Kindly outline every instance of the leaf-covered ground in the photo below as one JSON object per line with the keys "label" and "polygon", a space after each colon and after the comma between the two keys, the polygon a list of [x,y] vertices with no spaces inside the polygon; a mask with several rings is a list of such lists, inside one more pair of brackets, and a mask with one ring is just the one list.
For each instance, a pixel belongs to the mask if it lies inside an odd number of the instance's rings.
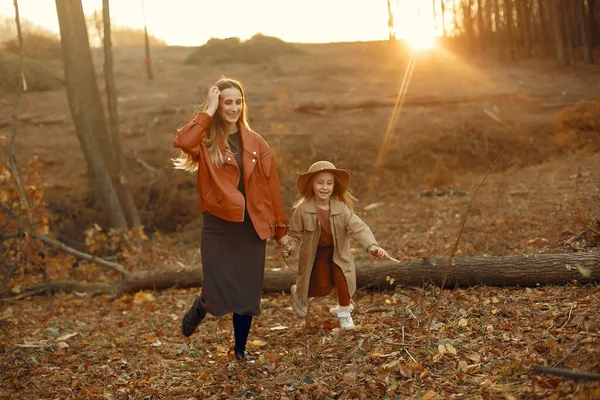
{"label": "leaf-covered ground", "polygon": [[[381,293],[360,292],[354,297],[356,331],[339,331],[336,320],[328,311],[334,299],[322,298],[311,302],[309,318],[305,321],[296,318],[291,309],[289,295],[264,295],[261,316],[254,319],[248,349],[257,359],[254,364],[240,364],[232,358],[232,324],[230,318],[208,317],[189,341],[180,334],[180,318],[193,299],[196,290],[176,290],[157,293],[145,292],[117,297],[70,294],[33,298],[5,305],[1,313],[0,394],[3,398],[41,399],[72,398],[111,399],[209,399],[243,398],[288,399],[405,398],[565,399],[599,398],[600,383],[569,380],[557,377],[536,375],[532,370],[533,363],[582,371],[600,373],[600,322],[598,318],[600,291],[595,285],[539,288],[502,288],[480,287],[444,291],[434,314],[431,307],[438,292],[435,288],[399,288]],[[427,329],[431,320],[430,349],[426,349]]]}
{"label": "leaf-covered ground", "polygon": [[[23,118],[15,142],[20,167],[39,155],[40,184],[29,184],[53,213],[44,223],[48,234],[80,249],[119,261],[132,270],[199,267],[199,215],[194,175],[173,171],[169,160],[175,155],[165,132],[172,133],[211,83],[223,73],[239,79],[247,86],[253,128],[266,136],[277,153],[284,202],[289,212],[295,196],[295,177],[317,159],[328,159],[352,172],[352,187],[359,199],[357,213],[369,224],[381,245],[401,261],[427,257],[448,257],[468,216],[455,256],[508,255],[594,251],[600,250],[600,122],[598,66],[559,68],[540,59],[507,64],[490,59],[467,59],[441,51],[419,57],[399,120],[388,144],[384,139],[393,109],[375,104],[395,101],[405,73],[407,58],[389,58],[386,43],[303,45],[308,54],[255,65],[183,66],[188,48],[155,49],[156,80],[144,82],[143,48],[114,53],[125,147],[131,156],[132,186],[151,240],[144,243],[144,249],[119,245],[117,233],[107,233],[91,195],[85,161],[71,123],[64,90],[23,94],[19,112]],[[0,399],[226,399],[230,398],[303,399],[411,398],[420,399],[600,399],[600,383],[534,374],[533,364],[561,367],[582,372],[600,373],[599,289],[595,285],[583,286],[573,283],[557,287],[517,288],[477,287],[439,291],[434,287],[398,287],[376,292],[361,290],[354,296],[356,331],[340,332],[328,308],[335,304],[332,298],[313,300],[307,322],[294,317],[287,294],[263,295],[262,315],[254,320],[248,349],[258,358],[255,364],[238,364],[231,355],[232,325],[230,317],[208,317],[191,339],[182,338],[179,321],[199,289],[146,292],[114,297],[78,293],[0,301]],[[29,267],[19,264],[3,295],[17,295],[44,279],[69,279],[113,283],[121,276],[40,245],[22,257]],[[505,150],[466,214],[468,206],[485,173],[505,146]],[[286,267],[269,242],[267,268]],[[12,115],[14,98],[0,98],[0,115]],[[377,177],[372,172],[381,150],[388,151]],[[37,123],[38,117],[60,115],[62,123]],[[325,108],[304,112],[298,104],[325,103]],[[372,262],[360,251],[356,252],[357,263]],[[1,131],[2,156],[10,136]]]}

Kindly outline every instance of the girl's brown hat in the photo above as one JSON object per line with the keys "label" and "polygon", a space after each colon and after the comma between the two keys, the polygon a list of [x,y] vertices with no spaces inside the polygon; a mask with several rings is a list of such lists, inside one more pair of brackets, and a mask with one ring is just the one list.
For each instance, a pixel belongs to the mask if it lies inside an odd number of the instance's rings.
{"label": "girl's brown hat", "polygon": [[318,161],[311,165],[307,173],[300,175],[297,179],[297,188],[300,193],[304,193],[311,178],[316,174],[322,172],[330,172],[334,174],[338,181],[344,189],[348,187],[350,183],[351,177],[350,173],[348,171],[341,169],[337,169],[331,162],[325,161]]}

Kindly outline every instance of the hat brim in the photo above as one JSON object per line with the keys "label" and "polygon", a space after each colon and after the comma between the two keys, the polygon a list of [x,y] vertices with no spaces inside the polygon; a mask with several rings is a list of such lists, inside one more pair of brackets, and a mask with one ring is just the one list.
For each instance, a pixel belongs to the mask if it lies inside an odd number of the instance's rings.
{"label": "hat brim", "polygon": [[349,186],[351,180],[351,176],[349,172],[345,170],[341,169],[322,169],[312,172],[304,173],[297,178],[297,188],[300,194],[304,193],[311,178],[315,175],[322,172],[328,172],[332,173],[336,177],[338,182],[342,187],[342,191],[346,191]]}

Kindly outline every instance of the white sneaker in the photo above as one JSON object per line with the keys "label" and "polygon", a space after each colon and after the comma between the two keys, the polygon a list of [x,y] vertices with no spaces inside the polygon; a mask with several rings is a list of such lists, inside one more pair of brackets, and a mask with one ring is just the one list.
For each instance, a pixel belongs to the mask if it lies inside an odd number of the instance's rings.
{"label": "white sneaker", "polygon": [[298,317],[306,317],[307,315],[307,310],[301,307],[296,295],[296,285],[293,285],[290,290],[292,298],[292,306],[293,310]]}
{"label": "white sneaker", "polygon": [[346,311],[352,312],[354,309],[354,305],[351,303],[350,305],[346,307],[338,305],[334,307],[329,309],[330,313],[331,313],[337,316],[342,309],[348,308]]}
{"label": "white sneaker", "polygon": [[341,330],[350,330],[355,328],[352,317],[350,312],[346,311],[338,313],[338,317],[340,325]]}

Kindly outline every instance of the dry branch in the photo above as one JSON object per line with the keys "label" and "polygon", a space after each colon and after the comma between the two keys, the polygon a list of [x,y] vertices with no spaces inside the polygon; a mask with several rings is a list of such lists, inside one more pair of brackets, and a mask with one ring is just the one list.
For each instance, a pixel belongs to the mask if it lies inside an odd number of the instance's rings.
{"label": "dry branch", "polygon": [[51,245],[64,252],[72,255],[76,257],[98,265],[118,271],[124,275],[128,275],[129,273],[122,265],[108,261],[80,251],[72,248],[68,246],[63,243],[35,232],[28,232],[28,234],[40,240],[44,243]]}
{"label": "dry branch", "polygon": [[[586,283],[600,281],[600,252],[556,254],[539,254],[528,256],[494,257],[463,257],[454,259],[451,272],[446,275],[443,266],[447,264],[447,259],[442,258],[417,260],[404,263],[368,264],[357,266],[357,287],[391,289],[397,285],[406,286],[421,286],[427,283],[441,284],[446,276],[447,286],[472,286],[477,285],[500,286],[531,286],[555,284],[564,284],[573,282]],[[102,285],[68,281],[52,282],[46,285],[28,288],[41,293],[53,293],[57,291],[72,291],[106,293],[131,293],[143,290],[162,290],[172,288],[189,288],[202,286],[202,274],[200,269],[130,272],[123,280],[114,285]],[[262,292],[288,292],[290,287],[295,283],[295,272],[288,270],[266,270]],[[582,268],[590,272],[584,276],[578,271]]]}
{"label": "dry branch", "polygon": [[550,367],[546,366],[538,365],[533,365],[533,370],[540,374],[547,374],[551,375],[560,376],[572,379],[592,381],[600,381],[600,374],[591,373],[575,371],[566,369]]}

